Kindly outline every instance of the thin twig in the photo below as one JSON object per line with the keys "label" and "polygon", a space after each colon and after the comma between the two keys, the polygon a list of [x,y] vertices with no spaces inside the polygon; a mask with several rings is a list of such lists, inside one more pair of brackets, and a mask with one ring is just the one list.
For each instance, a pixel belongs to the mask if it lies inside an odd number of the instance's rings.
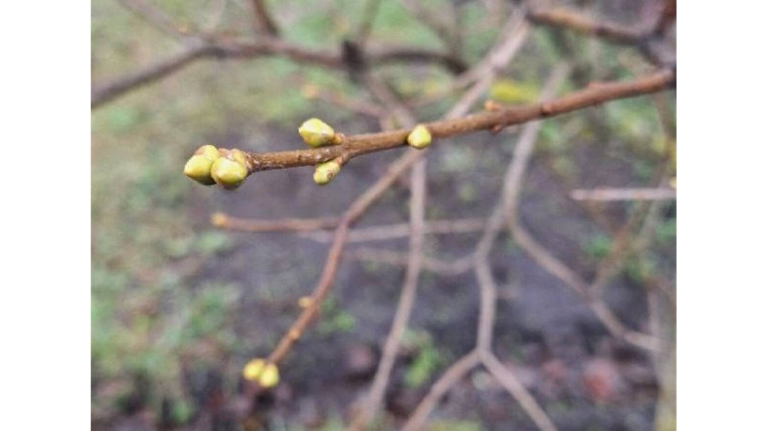
{"label": "thin twig", "polygon": [[257,31],[262,34],[274,37],[279,35],[279,29],[267,6],[263,0],[251,0]]}
{"label": "thin twig", "polygon": [[[483,130],[499,131],[512,125],[522,124],[534,120],[561,115],[614,100],[655,93],[671,87],[675,82],[675,73],[671,70],[663,70],[631,81],[600,83],[594,83],[586,88],[558,99],[470,115],[465,117],[458,117],[456,109],[450,112],[453,118],[425,124],[434,139],[439,139],[464,135]],[[401,129],[393,131],[349,136],[343,136],[341,144],[326,147],[269,153],[260,153],[246,152],[246,162],[249,174],[265,170],[282,169],[313,165],[341,157],[348,161],[358,156],[405,146],[410,129]],[[468,105],[463,98],[462,103],[463,109],[468,109]],[[473,88],[474,97],[480,97]]]}
{"label": "thin twig", "polygon": [[[243,60],[271,56],[280,56],[288,58],[295,62],[342,70],[346,66],[340,53],[329,50],[311,49],[275,38],[263,38],[257,41],[248,41],[228,40],[205,37],[195,37],[191,47],[181,55],[161,61],[108,83],[96,86],[96,90],[92,91],[91,106],[95,108],[131,90],[158,80],[180,70],[194,61],[209,58]],[[366,64],[377,65],[402,62],[428,62],[445,65],[449,67],[457,67],[456,60],[450,55],[421,48],[399,47],[388,47],[366,52]]]}
{"label": "thin twig", "polygon": [[370,35],[375,19],[378,14],[379,7],[381,3],[381,0],[367,0],[365,3],[362,17],[358,25],[358,27],[355,33],[354,39],[360,47],[364,47]]}
{"label": "thin twig", "polygon": [[[381,241],[409,237],[411,230],[407,223],[359,228],[351,230],[348,240],[349,243]],[[424,233],[431,235],[458,234],[476,232],[482,230],[485,225],[485,219],[471,218],[469,219],[447,220],[437,220],[425,222]],[[302,234],[302,236],[320,242],[330,242],[333,236],[327,232],[312,232]]]}
{"label": "thin twig", "polygon": [[575,12],[560,8],[556,9],[540,10],[534,8],[528,11],[528,19],[533,23],[539,25],[544,25],[559,28],[565,28],[590,36],[602,38],[615,43],[633,45],[639,43],[644,36],[648,33],[648,29],[633,29],[626,26],[612,23],[594,21]]}
{"label": "thin twig", "polygon": [[570,197],[575,200],[606,201],[632,201],[655,200],[676,200],[676,190],[669,188],[637,188],[633,189],[629,188],[601,188],[599,189],[578,189],[571,192]]}
{"label": "thin twig", "polygon": [[528,414],[537,426],[543,431],[556,431],[557,428],[547,414],[539,405],[527,389],[523,385],[512,371],[505,367],[492,353],[488,352],[481,356],[482,362],[488,370],[514,398]]}
{"label": "thin twig", "polygon": [[356,113],[361,114],[379,119],[386,115],[384,111],[379,105],[360,99],[353,99],[337,93],[338,92],[327,91],[315,85],[307,84],[302,90],[304,97],[310,100],[320,100],[340,108]]}
{"label": "thin twig", "polygon": [[291,231],[314,231],[320,229],[333,229],[339,225],[339,219],[335,217],[310,219],[295,219],[287,218],[273,221],[257,220],[234,217],[223,213],[214,213],[211,217],[211,224],[222,229],[246,231],[251,232],[268,232]]}
{"label": "thin twig", "polygon": [[428,394],[418,405],[413,413],[401,429],[401,431],[416,431],[420,430],[426,421],[429,415],[434,409],[439,401],[444,397],[447,392],[479,363],[480,357],[477,350],[473,350],[450,366],[442,376],[432,385]]}
{"label": "thin twig", "polygon": [[95,108],[120,96],[130,91],[157,81],[177,71],[200,58],[210,54],[209,47],[202,45],[197,45],[167,59],[161,61],[132,74],[123,77],[115,81],[105,85],[96,87],[92,89],[91,100],[91,109]]}
{"label": "thin twig", "polygon": [[360,412],[352,422],[348,430],[353,431],[362,431],[375,414],[383,398],[394,365],[401,340],[407,326],[414,305],[419,274],[423,263],[423,245],[426,178],[425,160],[421,160],[412,170],[411,185],[411,227],[410,248],[405,281],[392,325],[384,346],[382,358],[377,369],[370,392]]}
{"label": "thin twig", "polygon": [[169,16],[163,11],[151,3],[144,0],[117,0],[121,5],[143,20],[148,24],[159,31],[172,38],[184,42],[188,42],[196,37],[182,26],[178,24]]}
{"label": "thin twig", "polygon": [[[346,259],[368,262],[379,263],[391,265],[407,267],[409,263],[409,255],[403,252],[370,248],[357,248],[348,252],[345,256]],[[422,263],[424,270],[429,271],[442,276],[455,276],[466,272],[473,268],[474,264],[473,260],[464,258],[452,262],[448,262],[438,259],[425,256]]]}

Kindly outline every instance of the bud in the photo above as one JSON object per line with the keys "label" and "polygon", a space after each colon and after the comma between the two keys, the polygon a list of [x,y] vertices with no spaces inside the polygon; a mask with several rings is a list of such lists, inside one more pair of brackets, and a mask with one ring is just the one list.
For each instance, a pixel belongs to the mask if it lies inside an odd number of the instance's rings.
{"label": "bud", "polygon": [[299,133],[305,142],[312,147],[317,147],[334,144],[337,144],[335,137],[336,133],[332,127],[315,117],[304,122],[298,130]]}
{"label": "bud", "polygon": [[212,164],[220,157],[218,149],[212,145],[204,145],[196,150],[193,156],[186,162],[184,169],[184,174],[196,181],[205,185],[211,185],[215,183],[211,175]]}
{"label": "bud", "polygon": [[319,185],[323,185],[327,184],[336,176],[337,176],[341,169],[341,165],[337,161],[333,160],[328,162],[322,163],[316,166],[315,171],[313,178],[315,183]]}
{"label": "bud", "polygon": [[267,363],[264,359],[256,358],[247,363],[243,370],[243,375],[246,380],[253,381],[257,381],[263,388],[271,388],[275,386],[279,383],[279,371],[276,365],[271,363]]}
{"label": "bud", "polygon": [[432,140],[431,134],[427,128],[423,125],[417,125],[411,132],[407,137],[407,141],[409,145],[417,149],[421,149],[425,148],[431,144]]}
{"label": "bud", "polygon": [[301,309],[309,307],[312,303],[313,301],[312,297],[307,296],[303,296],[298,300],[298,304]]}
{"label": "bud", "polygon": [[210,221],[212,225],[218,227],[222,227],[226,224],[228,219],[226,214],[220,212],[216,212],[211,215]]}
{"label": "bud", "polygon": [[244,154],[239,150],[235,149],[226,152],[226,155],[217,159],[211,168],[211,176],[215,182],[225,189],[230,190],[238,188],[245,180],[248,174]]}
{"label": "bud", "polygon": [[267,388],[271,388],[276,386],[279,382],[279,371],[276,365],[269,363],[265,367],[259,379],[259,383],[262,387]]}

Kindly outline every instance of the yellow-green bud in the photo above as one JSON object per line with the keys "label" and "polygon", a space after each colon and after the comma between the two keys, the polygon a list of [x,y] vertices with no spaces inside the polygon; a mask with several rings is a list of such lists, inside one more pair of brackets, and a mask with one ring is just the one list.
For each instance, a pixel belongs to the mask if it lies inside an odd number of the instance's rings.
{"label": "yellow-green bud", "polygon": [[225,156],[217,159],[211,168],[211,176],[216,183],[228,190],[233,190],[240,186],[246,179],[248,172],[245,161],[245,155],[239,150],[235,149],[227,152]]}
{"label": "yellow-green bud", "polygon": [[313,118],[304,122],[298,130],[299,133],[305,142],[312,147],[317,147],[339,143],[334,139],[335,135],[335,130],[330,126],[317,118]]}
{"label": "yellow-green bud", "polygon": [[315,183],[319,185],[323,185],[327,184],[336,176],[337,176],[341,169],[341,165],[336,161],[333,160],[328,162],[323,163],[316,166],[315,171],[313,178]]}
{"label": "yellow-green bud", "polygon": [[211,214],[210,221],[213,226],[220,227],[224,226],[227,222],[228,218],[226,214],[219,212],[218,212]]}
{"label": "yellow-green bud", "polygon": [[211,176],[212,165],[220,156],[218,149],[212,145],[205,145],[197,149],[193,156],[189,159],[185,165],[184,170],[185,175],[198,182],[205,185],[213,185],[215,182]]}
{"label": "yellow-green bud", "polygon": [[213,161],[214,161],[220,157],[220,153],[216,146],[210,145],[204,145],[196,150],[195,154],[201,155]]}
{"label": "yellow-green bud", "polygon": [[407,137],[407,141],[410,146],[417,149],[421,149],[425,148],[431,144],[432,140],[431,134],[427,128],[423,125],[417,125],[411,132]]}
{"label": "yellow-green bud", "polygon": [[243,370],[243,375],[246,380],[257,381],[263,388],[271,388],[275,386],[279,383],[279,371],[276,365],[271,363],[267,363],[264,359],[256,358],[247,363]]}

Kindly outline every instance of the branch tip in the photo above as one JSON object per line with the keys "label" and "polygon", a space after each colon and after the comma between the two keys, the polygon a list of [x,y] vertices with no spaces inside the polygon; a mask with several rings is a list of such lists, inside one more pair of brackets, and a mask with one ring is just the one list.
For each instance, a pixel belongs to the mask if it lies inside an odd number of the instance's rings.
{"label": "branch tip", "polygon": [[261,358],[254,358],[246,364],[243,370],[243,376],[246,380],[258,382],[261,387],[266,388],[271,388],[276,386],[279,382],[279,369],[274,363],[268,362]]}

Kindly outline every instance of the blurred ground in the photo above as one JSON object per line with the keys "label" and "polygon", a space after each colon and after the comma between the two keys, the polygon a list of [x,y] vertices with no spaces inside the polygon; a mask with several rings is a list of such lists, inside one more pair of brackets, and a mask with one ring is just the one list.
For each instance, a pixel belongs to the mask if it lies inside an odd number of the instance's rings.
{"label": "blurred ground", "polygon": [[[329,187],[314,186],[311,168],[260,173],[232,194],[194,184],[180,173],[185,160],[194,149],[206,143],[259,151],[296,148],[301,143],[294,129],[307,117],[317,115],[348,133],[379,130],[378,124],[321,102],[304,100],[300,89],[308,82],[351,97],[364,97],[340,75],[276,59],[198,63],[156,85],[149,86],[94,111],[92,119],[92,377],[94,429],[148,429],[149,424],[170,428],[192,424],[232,430],[220,408],[239,388],[240,368],[250,356],[267,354],[298,312],[297,299],[312,290],[328,246],[290,233],[257,234],[224,232],[211,227],[207,220],[214,211],[258,219],[331,216],[338,213],[379,176],[398,151],[356,159]],[[495,338],[499,357],[514,367],[561,430],[608,429],[651,430],[658,387],[650,357],[644,352],[612,340],[577,297],[503,236],[493,251],[493,272],[503,285]],[[535,237],[587,277],[610,246],[610,237],[566,193],[573,188],[647,186],[667,150],[652,98],[623,101],[546,122],[523,192],[522,221]],[[387,265],[346,261],[339,274],[333,297],[324,307],[322,321],[301,342],[284,367],[281,386],[263,399],[263,411],[254,422],[272,430],[339,429],[350,404],[369,387],[380,344],[388,331],[405,270]],[[416,309],[387,399],[388,423],[407,416],[444,367],[473,347],[478,299],[473,276],[442,277],[427,272],[421,276]],[[480,134],[437,144],[429,157],[427,219],[487,217],[495,204],[517,135]],[[103,82],[177,51],[178,47],[111,0],[93,0],[93,82]],[[536,429],[532,422],[488,376],[478,370],[437,410],[429,429],[450,431]],[[607,296],[616,314],[632,328],[646,330],[647,308],[642,283],[651,273],[675,279],[675,207],[667,203],[650,252],[624,262],[622,274],[609,285]],[[336,46],[351,29],[363,6],[355,1],[287,2],[276,9],[289,39],[310,46]],[[225,24],[234,31],[250,31],[247,2],[159,1],[167,12],[197,25]],[[558,56],[546,31],[536,30],[506,76],[536,92]],[[371,39],[440,48],[439,42],[396,2],[384,2]],[[579,60],[593,65],[593,74],[606,79],[628,77],[639,60],[625,50],[577,39]],[[449,74],[427,66],[413,73],[391,66],[384,71],[406,95],[432,91],[448,82]],[[407,188],[395,187],[366,215],[360,226],[407,222]],[[466,50],[470,60],[479,58],[493,40],[494,28],[483,27],[482,3],[462,5],[469,30]],[[427,255],[451,260],[472,251],[479,234],[427,237]],[[604,211],[611,223],[623,223],[632,204],[609,204]],[[408,240],[362,245],[405,251]],[[419,113],[423,119],[436,118],[448,102]],[[674,106],[674,95],[664,95],[665,102]]]}

